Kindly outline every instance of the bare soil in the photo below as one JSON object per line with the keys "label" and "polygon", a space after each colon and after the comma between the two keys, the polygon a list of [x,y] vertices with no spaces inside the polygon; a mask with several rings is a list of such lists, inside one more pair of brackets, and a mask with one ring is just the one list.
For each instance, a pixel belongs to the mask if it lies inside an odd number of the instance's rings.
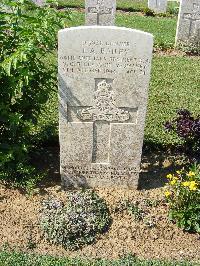
{"label": "bare soil", "polygon": [[[166,154],[152,154],[147,156],[143,156],[142,169],[139,185],[140,190],[100,189],[96,189],[96,192],[105,199],[109,207],[113,220],[109,231],[99,237],[96,242],[77,251],[68,251],[59,246],[52,245],[43,239],[39,224],[39,219],[41,202],[51,196],[63,199],[67,195],[60,187],[58,148],[53,148],[44,153],[37,161],[43,170],[48,168],[50,170],[48,177],[39,187],[34,195],[29,196],[17,190],[7,188],[3,185],[0,186],[0,248],[6,244],[12,248],[19,250],[41,254],[46,254],[58,256],[101,258],[105,258],[114,259],[131,253],[141,258],[154,258],[174,260],[179,260],[183,259],[192,260],[200,260],[200,238],[198,234],[192,234],[185,232],[168,220],[168,207],[164,199],[163,195],[165,179],[164,176],[175,167],[172,157],[166,157]],[[143,219],[139,220],[135,219],[134,215],[121,208],[122,204],[126,199],[133,203],[139,202],[140,206],[144,213]]]}

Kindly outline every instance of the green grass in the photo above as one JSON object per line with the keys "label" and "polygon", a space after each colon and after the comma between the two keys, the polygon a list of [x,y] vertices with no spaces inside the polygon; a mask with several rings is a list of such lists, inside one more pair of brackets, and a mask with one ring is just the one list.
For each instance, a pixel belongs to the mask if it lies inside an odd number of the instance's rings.
{"label": "green grass", "polygon": [[141,30],[151,33],[154,35],[154,46],[167,48],[175,46],[174,45],[174,43],[176,31],[176,18],[150,17],[140,16],[132,14],[129,15],[125,14],[119,14],[121,15],[117,15],[117,17],[116,22],[117,26],[121,26],[138,29]]}
{"label": "green grass", "polygon": [[[116,24],[117,26],[133,28],[148,32],[153,34],[154,36],[154,46],[156,47],[167,48],[172,48],[174,45],[176,30],[176,18],[158,17],[150,17],[140,16],[133,13],[129,13],[131,14],[118,14],[116,17]],[[71,14],[72,20],[68,22],[68,26],[70,27],[84,25],[84,18],[85,20],[84,14],[76,11],[73,11]]]}
{"label": "green grass", "polygon": [[85,4],[85,1],[83,0],[58,0],[59,7],[63,7],[76,8],[84,8]]}
{"label": "green grass", "polygon": [[117,0],[117,9],[133,11],[138,11],[142,10],[148,6],[147,2],[149,1],[145,0],[136,0],[132,1],[128,0]]}
{"label": "green grass", "polygon": [[41,256],[34,254],[28,254],[24,253],[14,252],[0,251],[0,266],[134,266],[190,266],[196,266],[200,263],[190,262],[168,262],[152,260],[139,260],[132,256],[127,256],[126,258],[113,261],[104,260],[104,259],[93,260],[79,259],[57,258],[49,256]]}
{"label": "green grass", "polygon": [[163,144],[170,144],[177,143],[178,139],[173,135],[166,134],[163,128],[163,123],[175,116],[177,109],[182,108],[188,109],[196,114],[200,114],[199,107],[199,96],[200,76],[197,74],[199,70],[199,62],[198,58],[189,57],[155,56],[153,60],[149,95],[149,99],[145,135],[145,140]]}
{"label": "green grass", "polygon": [[[147,5],[148,1],[146,0],[117,0],[117,8],[118,10],[131,11],[141,11],[148,7],[148,3]],[[59,5],[60,7],[79,8],[84,8],[85,4],[85,1],[83,0],[58,0]],[[174,13],[173,10],[177,8],[179,5],[180,4],[176,1],[172,1],[168,2],[168,12],[173,13]]]}

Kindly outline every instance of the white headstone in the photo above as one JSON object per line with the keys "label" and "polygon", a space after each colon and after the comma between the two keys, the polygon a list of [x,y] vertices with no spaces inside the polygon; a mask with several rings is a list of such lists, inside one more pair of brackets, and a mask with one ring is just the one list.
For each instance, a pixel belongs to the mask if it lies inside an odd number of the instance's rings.
{"label": "white headstone", "polygon": [[139,174],[143,141],[144,128],[148,94],[153,42],[153,38],[151,34],[132,29],[112,27],[85,26],[60,30],[58,35],[59,79],[60,119],[60,126],[59,130],[60,144],[61,174],[64,187],[75,186],[104,187],[111,186],[130,187],[134,188],[137,186]]}
{"label": "white headstone", "polygon": [[177,27],[176,38],[176,46],[180,43],[192,44],[193,42],[196,43],[196,41],[200,42],[200,0],[181,0],[180,5],[178,21]]}
{"label": "white headstone", "polygon": [[107,26],[111,26],[115,24],[116,3],[116,0],[85,0],[85,17],[86,25],[94,25]]}
{"label": "white headstone", "polygon": [[148,7],[156,13],[165,13],[167,8],[167,0],[148,0]]}

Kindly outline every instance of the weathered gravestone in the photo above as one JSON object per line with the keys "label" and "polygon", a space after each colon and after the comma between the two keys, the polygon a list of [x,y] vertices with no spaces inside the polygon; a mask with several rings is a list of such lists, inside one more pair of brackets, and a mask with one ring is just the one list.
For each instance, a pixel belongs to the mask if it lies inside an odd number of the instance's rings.
{"label": "weathered gravestone", "polygon": [[116,0],[85,0],[85,17],[86,25],[95,25],[106,26],[110,26],[114,25],[115,21],[116,4]]}
{"label": "weathered gravestone", "polygon": [[157,13],[165,13],[167,8],[167,0],[148,0],[148,7],[152,10]]}
{"label": "weathered gravestone", "polygon": [[176,46],[180,43],[190,44],[194,43],[194,45],[197,41],[200,42],[200,0],[182,0],[180,3],[179,15],[178,20],[176,36]]}
{"label": "weathered gravestone", "polygon": [[148,85],[150,77],[150,73],[153,39],[151,34],[132,29],[113,27],[86,26],[66,29],[59,31],[59,44],[58,48],[59,60],[59,88],[60,110],[60,144],[61,174],[64,187],[92,186],[115,186],[136,188],[137,184],[140,166],[148,92]]}

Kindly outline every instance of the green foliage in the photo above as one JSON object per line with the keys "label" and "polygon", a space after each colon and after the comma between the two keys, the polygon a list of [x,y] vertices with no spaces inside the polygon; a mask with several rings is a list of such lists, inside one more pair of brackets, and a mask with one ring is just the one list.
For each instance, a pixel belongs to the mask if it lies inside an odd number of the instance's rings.
{"label": "green foliage", "polygon": [[150,16],[154,17],[156,15],[154,11],[147,7],[143,9],[143,14],[144,12],[145,16]]}
{"label": "green foliage", "polygon": [[0,68],[0,82],[1,86],[0,97],[0,172],[0,178],[7,181],[12,180],[13,182],[22,186],[26,186],[26,182],[30,182],[30,178],[32,178],[31,184],[40,177],[35,175],[34,168],[29,165],[28,159],[28,154],[33,145],[30,136],[32,126],[37,124],[38,115],[40,114],[43,104],[47,102],[49,94],[56,82],[56,66],[52,65],[47,65],[44,60],[56,47],[56,41],[57,31],[64,26],[64,15],[47,6],[42,8],[38,7],[30,1],[26,0],[18,0],[14,1],[8,0],[3,0],[1,3],[2,12],[0,14],[0,53],[1,57]]}
{"label": "green foliage", "polygon": [[75,266],[73,265],[80,266],[133,266],[131,265],[138,266],[195,266],[199,265],[199,262],[195,262],[183,261],[180,262],[176,261],[171,262],[169,261],[151,260],[147,260],[139,259],[132,255],[128,255],[125,257],[120,259],[114,260],[99,259],[95,260],[90,259],[72,258],[74,259],[66,258],[58,258],[46,255],[46,256],[42,255],[23,253],[13,251],[11,252],[4,250],[0,251],[0,266]]}
{"label": "green foliage", "polygon": [[139,206],[139,202],[134,202],[126,201],[125,204],[125,206],[128,211],[132,216],[133,214],[133,216],[136,221],[140,221],[144,219],[144,214],[145,216],[144,210]]}
{"label": "green foliage", "polygon": [[180,42],[177,46],[180,50],[184,51],[186,54],[191,55],[200,55],[200,43],[199,36],[195,36],[197,37],[193,37],[186,42],[182,42],[182,43]]}
{"label": "green foliage", "polygon": [[43,205],[41,219],[41,227],[44,233],[44,236],[52,243],[56,244],[60,244],[69,249],[78,249],[83,245],[92,243],[95,239],[98,234],[104,232],[108,227],[111,221],[108,209],[104,200],[98,197],[98,195],[93,192],[86,190],[88,191],[81,191],[69,193],[69,198],[66,204],[58,200],[53,199],[43,202]]}
{"label": "green foliage", "polygon": [[185,230],[200,233],[200,166],[194,165],[189,172],[182,170],[176,172],[176,175],[169,174],[167,177],[169,181],[165,195],[169,203],[169,217],[171,220],[176,222],[177,226]]}
{"label": "green foliage", "polygon": [[171,1],[169,2],[168,0],[168,3],[167,12],[172,15],[178,15],[179,9],[179,2],[175,1]]}

